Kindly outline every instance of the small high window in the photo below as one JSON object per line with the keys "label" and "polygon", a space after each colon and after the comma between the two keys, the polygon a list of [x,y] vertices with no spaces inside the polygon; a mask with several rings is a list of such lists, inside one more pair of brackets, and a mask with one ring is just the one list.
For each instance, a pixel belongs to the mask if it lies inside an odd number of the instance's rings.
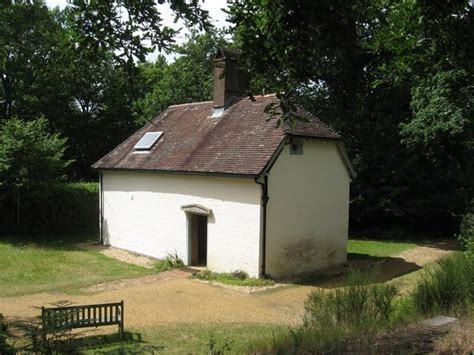
{"label": "small high window", "polygon": [[293,138],[290,143],[290,154],[302,155],[303,153],[303,139],[299,138]]}
{"label": "small high window", "polygon": [[160,131],[156,131],[158,132],[149,132],[145,133],[143,137],[135,144],[134,148],[138,150],[148,150],[152,148],[152,147],[161,136],[164,133]]}

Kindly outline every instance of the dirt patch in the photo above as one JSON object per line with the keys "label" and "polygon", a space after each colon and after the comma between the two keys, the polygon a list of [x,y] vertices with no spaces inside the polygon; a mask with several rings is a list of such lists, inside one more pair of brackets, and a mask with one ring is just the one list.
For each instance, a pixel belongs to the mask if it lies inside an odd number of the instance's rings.
{"label": "dirt patch", "polygon": [[448,334],[444,337],[436,341],[433,353],[440,354],[474,354],[474,318],[471,319],[465,319],[458,323],[454,325]]}
{"label": "dirt patch", "polygon": [[130,288],[135,288],[144,286],[149,285],[154,285],[161,281],[176,279],[189,278],[191,274],[191,271],[184,269],[176,269],[174,270],[166,271],[153,275],[141,277],[140,278],[116,280],[102,283],[85,288],[80,291],[87,293],[98,293],[108,291],[125,289]]}
{"label": "dirt patch", "polygon": [[415,248],[407,250],[399,254],[398,257],[399,257],[410,263],[414,263],[421,266],[434,262],[442,257],[446,256],[448,254],[457,249],[456,244],[452,241],[440,241],[440,242],[424,245],[418,246]]}
{"label": "dirt patch", "polygon": [[419,324],[413,324],[382,335],[377,338],[371,349],[373,352],[383,354],[426,354],[433,353],[436,346],[436,342],[447,334],[452,326],[436,327],[430,327]]}
{"label": "dirt patch", "polygon": [[153,268],[156,259],[148,257],[128,251],[121,249],[96,243],[78,243],[78,247],[88,250],[93,250],[98,251],[102,254],[108,257],[116,259],[120,261],[140,266],[147,268]]}

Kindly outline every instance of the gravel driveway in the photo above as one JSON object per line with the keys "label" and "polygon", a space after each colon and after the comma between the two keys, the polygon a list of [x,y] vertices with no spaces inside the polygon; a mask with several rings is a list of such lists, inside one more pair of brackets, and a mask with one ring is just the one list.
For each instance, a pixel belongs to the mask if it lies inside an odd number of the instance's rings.
{"label": "gravel driveway", "polygon": [[[304,310],[304,302],[309,294],[316,286],[295,285],[275,288],[260,292],[248,294],[197,281],[189,278],[189,272],[182,270],[174,270],[136,279],[119,280],[93,286],[82,290],[82,294],[74,295],[63,293],[59,290],[55,293],[44,293],[6,298],[0,298],[0,311],[9,319],[32,319],[40,313],[38,307],[64,301],[80,304],[103,303],[125,300],[125,321],[127,327],[144,327],[165,324],[228,322],[237,323],[259,323],[291,325],[300,323]],[[422,265],[433,261],[449,252],[436,246],[421,246],[396,256],[410,262]]]}

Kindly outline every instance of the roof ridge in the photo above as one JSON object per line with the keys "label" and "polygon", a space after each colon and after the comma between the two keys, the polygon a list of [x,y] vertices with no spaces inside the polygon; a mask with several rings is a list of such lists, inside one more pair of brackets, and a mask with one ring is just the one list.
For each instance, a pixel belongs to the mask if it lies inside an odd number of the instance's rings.
{"label": "roof ridge", "polygon": [[299,106],[301,110],[305,112],[308,116],[316,121],[325,128],[329,130],[332,133],[340,137],[341,139],[341,134],[337,131],[334,128],[315,116],[309,111],[304,108],[305,107]]}
{"label": "roof ridge", "polygon": [[204,104],[214,102],[211,100],[207,101],[193,102],[187,103],[175,104],[168,106],[168,108],[177,107],[181,107],[191,105]]}

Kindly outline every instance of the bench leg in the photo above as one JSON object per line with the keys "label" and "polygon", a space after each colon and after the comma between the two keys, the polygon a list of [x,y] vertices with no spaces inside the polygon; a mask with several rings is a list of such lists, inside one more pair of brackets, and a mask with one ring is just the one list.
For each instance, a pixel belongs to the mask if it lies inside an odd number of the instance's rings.
{"label": "bench leg", "polygon": [[47,333],[44,331],[43,330],[41,336],[41,340],[42,342],[41,347],[45,348],[46,347],[47,337]]}
{"label": "bench leg", "polygon": [[123,340],[124,331],[123,328],[123,324],[119,324],[118,327],[119,334],[120,340]]}

